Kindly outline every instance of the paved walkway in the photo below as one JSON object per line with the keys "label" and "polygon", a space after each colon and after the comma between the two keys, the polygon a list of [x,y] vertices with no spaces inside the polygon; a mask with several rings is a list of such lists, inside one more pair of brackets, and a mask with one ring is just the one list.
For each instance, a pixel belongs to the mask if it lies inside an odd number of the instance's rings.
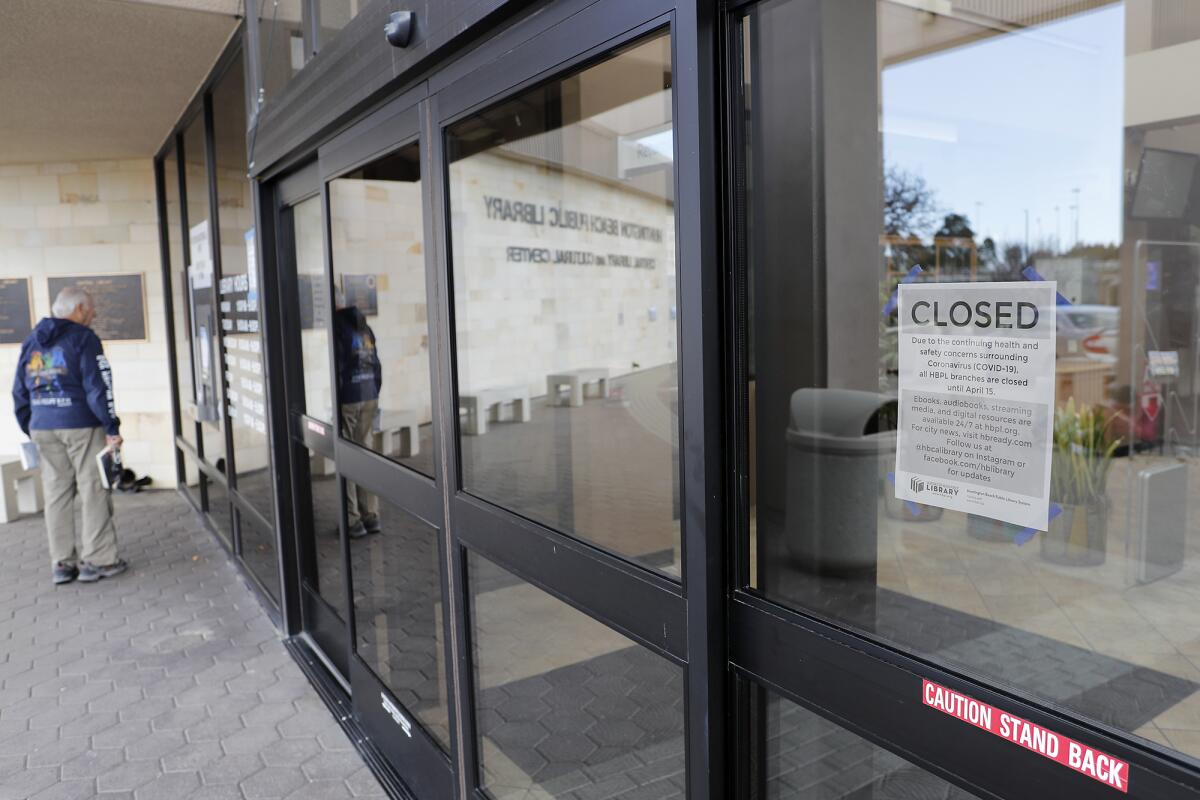
{"label": "paved walkway", "polygon": [[40,516],[0,526],[0,800],[157,800],[254,800],[258,798],[310,798],[314,800],[384,796],[384,792],[284,648],[275,628],[220,546],[202,526],[188,505],[172,491],[116,497],[122,555],[131,562],[131,571],[115,579],[56,588],[50,583],[45,535]]}

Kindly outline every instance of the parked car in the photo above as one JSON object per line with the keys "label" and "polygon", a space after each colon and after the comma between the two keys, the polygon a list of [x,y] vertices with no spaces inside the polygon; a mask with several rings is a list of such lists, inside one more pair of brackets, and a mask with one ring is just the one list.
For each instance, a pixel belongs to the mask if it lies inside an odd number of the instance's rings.
{"label": "parked car", "polygon": [[1057,348],[1059,357],[1081,355],[1095,360],[1111,363],[1117,361],[1120,310],[1119,306],[1097,305],[1056,306]]}

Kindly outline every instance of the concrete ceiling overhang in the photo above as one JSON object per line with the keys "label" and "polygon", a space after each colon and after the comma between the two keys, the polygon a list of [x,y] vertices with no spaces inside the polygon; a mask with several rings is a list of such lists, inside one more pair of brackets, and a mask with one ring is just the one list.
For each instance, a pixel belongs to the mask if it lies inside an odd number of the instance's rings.
{"label": "concrete ceiling overhang", "polygon": [[0,5],[0,164],[152,157],[214,64],[237,25],[240,0],[4,0]]}

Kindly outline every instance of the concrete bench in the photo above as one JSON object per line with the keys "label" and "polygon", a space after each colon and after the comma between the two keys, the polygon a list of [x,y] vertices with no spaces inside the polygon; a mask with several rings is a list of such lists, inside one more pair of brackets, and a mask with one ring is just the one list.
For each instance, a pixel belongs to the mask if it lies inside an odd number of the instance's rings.
{"label": "concrete bench", "polygon": [[524,384],[481,389],[459,394],[459,408],[466,411],[466,420],[462,428],[464,435],[486,435],[490,415],[494,409],[496,422],[500,420],[503,405],[512,403],[512,421],[528,422],[531,418],[528,386]]}
{"label": "concrete bench", "polygon": [[546,380],[548,405],[560,405],[562,387],[567,386],[566,402],[569,406],[578,407],[583,405],[587,386],[593,384],[597,385],[598,397],[609,398],[608,380],[610,371],[606,368],[583,368],[548,374]]}
{"label": "concrete bench", "polygon": [[3,482],[2,503],[0,510],[0,522],[11,522],[19,518],[22,513],[31,514],[41,512],[44,506],[43,489],[39,469],[26,470],[18,457],[0,457],[0,478]]}
{"label": "concrete bench", "polygon": [[372,434],[372,449],[390,458],[406,458],[419,455],[420,449],[417,412],[410,410],[381,410],[374,420]]}

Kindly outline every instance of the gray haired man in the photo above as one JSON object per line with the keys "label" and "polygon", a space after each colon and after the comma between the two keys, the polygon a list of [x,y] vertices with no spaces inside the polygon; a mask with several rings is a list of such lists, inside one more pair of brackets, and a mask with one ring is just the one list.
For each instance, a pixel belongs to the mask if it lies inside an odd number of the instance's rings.
{"label": "gray haired man", "polygon": [[[52,306],[53,316],[41,320],[23,344],[12,389],[15,415],[21,428],[38,445],[46,503],[46,519],[54,583],[92,582],[124,572],[128,565],[118,557],[111,494],[101,481],[96,459],[106,447],[119,447],[122,442],[114,407],[111,372],[99,338],[89,326],[97,315],[91,295],[75,286],[60,291]],[[81,500],[83,524],[80,548],[76,548],[74,498]]]}

